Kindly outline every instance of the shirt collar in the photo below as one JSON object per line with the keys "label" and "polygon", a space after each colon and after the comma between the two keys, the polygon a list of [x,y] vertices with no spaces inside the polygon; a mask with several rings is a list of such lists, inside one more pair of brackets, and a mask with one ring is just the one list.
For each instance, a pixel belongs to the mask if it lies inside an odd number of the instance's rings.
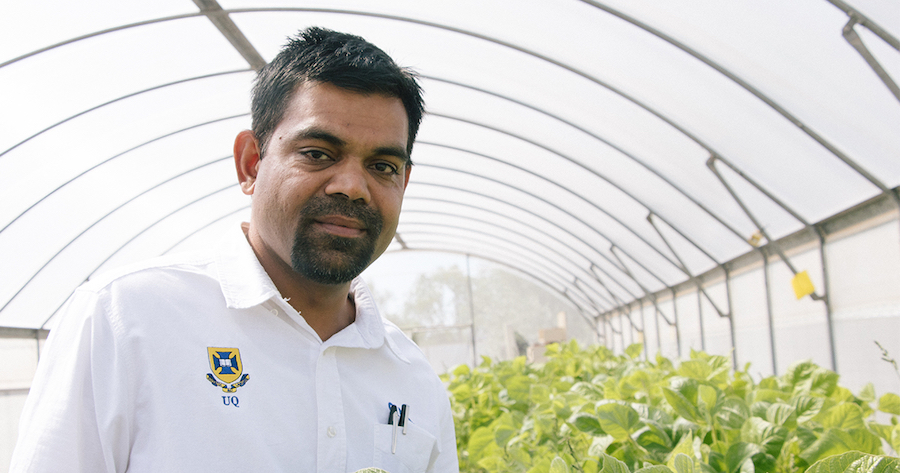
{"label": "shirt collar", "polygon": [[216,257],[216,264],[220,283],[228,308],[237,309],[244,309],[259,305],[274,297],[281,297],[279,292],[261,265],[252,249],[242,228],[238,231],[230,232],[218,247]]}
{"label": "shirt collar", "polygon": [[[239,231],[230,232],[218,247],[216,258],[220,285],[228,308],[237,309],[245,309],[260,305],[271,299],[281,299],[280,293],[260,263],[250,245],[243,228]],[[348,346],[375,349],[386,343],[391,351],[402,361],[409,363],[397,344],[387,333],[373,296],[361,278],[357,277],[351,282],[350,293],[356,306],[356,319],[351,325],[329,339],[325,344],[337,346]]]}

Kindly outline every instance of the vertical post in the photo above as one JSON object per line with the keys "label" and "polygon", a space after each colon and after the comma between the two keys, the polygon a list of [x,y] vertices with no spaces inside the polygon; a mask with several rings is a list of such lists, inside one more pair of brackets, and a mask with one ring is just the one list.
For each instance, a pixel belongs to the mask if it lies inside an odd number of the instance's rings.
{"label": "vertical post", "polygon": [[728,308],[728,318],[730,330],[732,350],[732,360],[733,370],[737,370],[738,366],[737,361],[736,338],[736,333],[734,325],[734,316],[731,291],[730,278],[730,273],[727,268],[728,267],[723,266],[725,273],[725,285]]}
{"label": "vertical post", "polygon": [[35,329],[35,339],[36,345],[37,359],[39,363],[40,361],[41,354],[40,345],[40,334],[41,330],[39,329]]}
{"label": "vertical post", "polygon": [[678,358],[682,358],[682,348],[680,332],[680,328],[678,319],[677,298],[677,294],[674,289],[672,289],[673,299],[673,318],[675,323],[676,335],[676,342],[677,354]]}
{"label": "vertical post", "polygon": [[767,310],[770,340],[770,346],[772,362],[773,375],[778,375],[777,366],[777,358],[775,340],[774,322],[769,273],[769,263],[768,256],[765,251],[761,251],[763,258],[763,262],[764,280]]}
{"label": "vertical post", "polygon": [[829,345],[831,361],[831,370],[838,374],[837,364],[836,347],[834,332],[832,308],[830,301],[830,282],[827,262],[827,258],[825,252],[825,236],[822,230],[816,226],[814,228],[818,236],[820,244],[820,255],[822,267],[823,281],[824,288],[823,289],[826,312],[826,320],[829,338]]}
{"label": "vertical post", "polygon": [[697,291],[698,313],[698,317],[700,330],[701,346],[701,350],[705,352],[706,351],[705,338],[705,330],[703,321],[702,298],[702,293],[700,285],[701,284],[698,280],[697,285]]}
{"label": "vertical post", "polygon": [[473,368],[478,366],[477,360],[475,323],[474,312],[474,305],[470,264],[470,255],[466,253],[467,280],[468,300],[469,298],[470,318],[471,336],[472,344]]}

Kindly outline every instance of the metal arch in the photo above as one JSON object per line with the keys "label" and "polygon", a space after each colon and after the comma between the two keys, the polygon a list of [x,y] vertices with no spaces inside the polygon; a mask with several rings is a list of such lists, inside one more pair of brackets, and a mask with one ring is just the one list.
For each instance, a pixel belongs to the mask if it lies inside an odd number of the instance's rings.
{"label": "metal arch", "polygon": [[[588,167],[574,159],[550,147],[511,132],[471,120],[442,114],[430,113],[431,115],[458,121],[483,128],[498,133],[512,137],[553,154],[579,167],[605,182],[632,199],[650,212],[654,213],[669,226],[678,231],[674,225],[660,215],[655,209],[636,197],[608,178],[595,170]],[[653,249],[674,266],[678,267],[677,263],[673,261],[666,255],[620,220],[586,199],[583,199],[627,229]],[[553,181],[509,161],[495,159],[498,161],[536,176],[563,187]],[[679,231],[682,236],[696,248],[712,259],[713,263],[720,265],[719,261],[714,258],[710,257],[708,253],[691,239]]]}
{"label": "metal arch", "polygon": [[[563,261],[589,274],[582,266],[561,253],[554,248],[518,231],[505,227],[495,223],[472,217],[448,212],[420,211],[413,211],[407,210],[403,213],[421,213],[429,215],[444,215],[476,222],[499,229],[530,241],[537,244],[541,248],[545,248],[557,255]],[[484,233],[476,230],[447,224],[416,221],[410,222],[406,221],[402,223],[404,228],[408,225],[435,226],[462,229]],[[527,248],[521,245],[514,245],[528,251],[528,253],[535,253],[535,250]],[[509,243],[499,234],[494,234],[489,234]],[[570,270],[564,270],[564,273],[574,276],[574,271]],[[543,233],[548,237],[560,243],[557,239],[548,234]],[[579,252],[574,252],[579,256],[584,257]],[[585,258],[586,262],[591,262],[590,258]],[[571,250],[572,249],[563,243],[563,246]],[[557,263],[563,270],[562,265]]]}
{"label": "metal arch", "polygon": [[[229,184],[229,185],[216,190],[185,204],[162,217],[135,234],[127,241],[109,255],[88,274],[88,279],[96,273],[104,264],[138,237],[166,219],[190,206],[199,202],[216,194],[237,186],[239,184]],[[65,301],[57,307],[45,321],[41,324],[41,328],[45,327],[46,325],[65,303]]]}
{"label": "metal arch", "polygon": [[[724,160],[723,155],[717,152],[709,145],[666,116],[621,90],[585,72],[554,59],[523,47],[482,34],[434,22],[383,13],[327,8],[299,7],[272,7],[268,8],[243,8],[222,10],[220,14],[268,12],[319,12],[362,16],[406,22],[453,32],[502,46],[536,58],[580,76],[622,97],[647,111],[671,126],[709,152]],[[690,54],[752,93],[765,103],[780,113],[881,190],[887,191],[886,187],[827,141],[804,125],[776,103],[723,67],[672,38],[624,14],[592,0],[581,0],[586,3],[604,11],[647,31]],[[0,64],[0,68],[30,56],[81,40],[116,31],[167,21],[203,16],[208,16],[203,12],[189,14],[177,15],[123,25],[76,37],[26,54]]]}
{"label": "metal arch", "polygon": [[[519,188],[509,183],[486,176],[467,171],[434,164],[425,164],[419,163],[418,166],[425,166],[457,172],[478,177],[505,186],[510,187],[518,191],[531,196],[566,213],[604,237],[608,241],[613,242],[614,240],[606,237],[603,233],[574,215],[558,206],[534,194]],[[548,182],[583,201],[618,223],[660,255],[667,261],[680,271],[677,265],[655,247],[646,241],[636,232],[600,207],[583,196],[573,192],[560,184],[527,170],[521,170]],[[515,165],[481,153],[454,146],[425,141],[419,141],[418,143],[446,148],[471,154],[492,160],[520,169]],[[668,284],[653,272],[647,268],[638,260],[632,257],[637,264],[664,285],[668,287]]]}
{"label": "metal arch", "polygon": [[0,158],[18,147],[51,130],[74,119],[96,110],[123,100],[161,89],[189,82],[238,73],[250,72],[250,69],[241,69],[214,73],[192,77],[162,84],[124,95],[81,111],[75,114],[53,124],[41,130],[18,142],[9,148],[0,153]]}
{"label": "metal arch", "polygon": [[[405,196],[403,201],[416,200],[422,200],[450,204],[456,206],[467,207],[502,217],[545,235],[549,238],[556,241],[566,248],[590,262],[594,264],[592,259],[558,238],[539,228],[531,224],[509,216],[488,208],[475,206],[467,203],[429,197],[409,196]],[[594,248],[576,235],[569,232],[555,223],[525,209],[503,201],[497,200],[499,202],[527,212],[541,220],[561,230],[567,235],[583,243],[589,248]],[[419,212],[433,214],[437,213],[425,210],[421,211],[411,210],[404,210],[403,214],[410,212]],[[592,280],[596,281],[602,285],[603,283],[597,279],[596,274],[589,272],[593,276]],[[494,199],[483,194],[471,192],[478,196]],[[582,280],[575,275],[575,283],[577,288],[577,282]],[[463,192],[470,192],[459,188],[451,188]],[[428,183],[420,183],[420,184],[440,186],[440,185]],[[606,301],[610,305],[614,305],[612,302]],[[595,291],[597,290],[588,286],[591,290]],[[451,214],[457,216],[457,214]]]}
{"label": "metal arch", "polygon": [[[510,188],[541,201],[567,215],[582,224],[608,242],[613,242],[602,231],[589,224],[576,215],[551,202],[544,200],[525,190],[523,190],[511,184],[488,177],[472,173],[468,171],[430,164],[420,164],[417,166],[430,167],[457,172],[467,175],[481,178]],[[632,258],[635,263],[660,282],[666,287],[670,287],[651,271],[643,266],[640,262]],[[615,263],[602,253],[596,252],[601,258],[614,267],[621,270]],[[621,250],[627,254],[627,251]],[[626,289],[626,292],[631,292]],[[449,186],[444,186],[447,187],[454,188]]]}
{"label": "metal arch", "polygon": [[[492,196],[478,192],[442,184],[416,181],[416,184],[450,189],[461,192],[473,194],[481,198],[492,200],[517,209],[532,215],[538,219],[546,222],[583,243],[587,248],[596,248],[577,235],[567,230],[553,221],[528,209],[508,201],[502,200]],[[596,265],[591,258],[586,258],[592,262],[592,267],[595,267],[620,287],[633,298],[638,298],[630,290],[620,283],[619,280],[608,273],[602,268]],[[594,250],[597,254],[611,265],[615,267],[611,260],[601,253]],[[602,285],[609,292],[611,292],[604,284],[597,274],[593,273],[594,279]],[[451,202],[458,205],[471,205],[458,202]],[[484,210],[488,210],[483,208],[472,206]],[[602,238],[606,239],[606,237],[600,234]],[[591,227],[587,226],[592,230],[597,231]]]}
{"label": "metal arch", "polygon": [[[484,256],[480,250],[473,250],[471,246],[467,248],[465,245],[461,245],[444,241],[426,241],[418,241],[416,244],[421,246],[417,248],[408,248],[395,251],[439,251],[463,254],[476,254],[480,257],[515,269],[526,274],[531,277],[541,280],[536,272],[529,271],[513,265],[507,262],[500,261],[493,257],[488,256]],[[559,293],[577,307],[583,309],[582,305],[595,311],[599,314],[598,308],[588,300],[579,303],[571,298],[578,293],[567,291],[569,284],[566,280],[554,276],[553,278],[563,287],[564,291],[554,288],[555,292]],[[417,232],[403,232],[406,234],[432,236],[449,239],[462,239],[469,243],[475,240],[458,235],[437,233],[425,231],[419,231]],[[522,259],[522,262],[526,262],[535,266],[543,272],[544,265],[529,259]],[[481,244],[490,245],[490,243],[482,240],[478,240]],[[547,280],[543,283],[553,287]],[[443,245],[439,247],[436,245]]]}
{"label": "metal arch", "polygon": [[[438,247],[426,245],[440,245],[441,251],[450,251],[461,254],[468,253],[487,253],[487,250],[479,250],[477,244],[494,247],[493,243],[480,238],[476,235],[465,236],[451,233],[443,233],[426,230],[419,230],[402,233],[413,238],[413,246],[398,251],[405,251],[418,250],[423,251],[434,250]],[[569,284],[565,279],[560,277],[543,263],[500,246],[500,252],[511,255],[510,260],[516,263],[504,262],[498,256],[498,251],[493,251],[492,261],[502,262],[506,266],[512,267],[532,277],[540,279],[546,284],[554,287],[557,292],[561,294],[568,290]],[[586,306],[598,312],[598,308],[591,304],[586,304]],[[457,243],[458,239],[464,243]]]}
{"label": "metal arch", "polygon": [[134,146],[92,166],[70,179],[39,199],[5,225],[0,231],[0,234],[16,221],[46,199],[71,183],[97,168],[108,163],[133,151],[158,141],[162,140],[180,133],[208,125],[249,115],[247,113],[246,113],[219,118],[196,124],[164,134]]}
{"label": "metal arch", "polygon": [[[443,211],[417,210],[411,210],[407,209],[402,211],[401,215],[418,214],[424,214],[430,216],[446,216],[479,223],[491,227],[513,234],[528,240],[536,244],[542,248],[547,248],[569,264],[576,268],[583,268],[583,265],[578,263],[555,249],[551,246],[536,239],[524,233],[499,224],[495,222],[489,221],[463,214]],[[532,226],[516,220],[510,219],[525,226],[530,230],[540,233],[549,239],[554,241],[567,250],[582,258],[589,264],[592,260],[550,234]],[[432,225],[432,222],[402,220],[401,226],[410,225]],[[500,213],[482,209],[495,215],[502,216]]]}
{"label": "metal arch", "polygon": [[[553,260],[531,250],[519,243],[504,240],[500,235],[489,233],[475,229],[449,224],[425,223],[414,223],[414,225],[430,228],[434,227],[438,227],[468,232],[499,240],[505,244],[501,245],[493,245],[504,248],[523,258],[525,254],[533,254],[546,260],[549,264],[540,266],[548,268],[556,267],[558,270],[557,277],[562,281],[566,281],[565,286],[569,284],[564,276],[572,273],[563,266],[558,262]],[[401,234],[406,236],[424,233],[441,235],[442,236],[447,235],[442,233],[413,230],[404,229]],[[525,252],[519,252],[509,248],[510,245],[519,248]],[[599,312],[601,308],[595,307]]]}
{"label": "metal arch", "polygon": [[[870,182],[884,192],[890,191],[879,179],[872,175],[834,145],[809,127],[767,95],[721,65],[676,39],[638,20],[601,3],[595,0],[581,0],[582,2],[592,6],[631,24],[667,42],[702,62],[752,94],[786,119]],[[707,148],[712,154],[722,156]]]}
{"label": "metal arch", "polygon": [[251,205],[246,205],[223,215],[190,232],[183,237],[160,254],[162,255],[166,255],[179,245],[188,239],[215,224],[225,219],[230,217],[239,212],[250,209]]}
{"label": "metal arch", "polygon": [[116,207],[84,229],[67,243],[43,264],[0,308],[1,313],[34,279],[39,274],[54,260],[73,243],[95,226],[119,210],[135,200],[147,194],[160,186],[203,168],[223,161],[231,158],[231,156],[226,157],[207,162],[162,181],[134,196]]}
{"label": "metal arch", "polygon": [[[406,22],[449,31],[468,36],[502,46],[531,56],[585,78],[613,92],[652,114],[672,127],[724,162],[731,163],[710,146],[666,116],[626,93],[576,68],[512,43],[499,40],[482,34],[428,21],[382,13],[322,8],[296,7],[274,7],[272,8],[254,8],[223,10],[218,14],[227,15],[231,13],[272,12],[292,11],[297,12],[309,11],[364,16]],[[85,35],[47,47],[6,62],[0,65],[2,67],[8,64],[47,50],[87,38],[114,31],[160,22],[206,15],[203,11],[196,14],[178,15],[120,26]],[[634,24],[652,33],[649,27],[600,4],[591,3],[595,6]],[[878,187],[885,188],[860,168],[853,167]],[[838,151],[821,138],[819,142],[829,150]],[[676,44],[672,38],[660,36],[660,32],[654,32],[660,37]],[[706,58],[706,63],[712,67],[716,64]],[[733,80],[739,80],[736,76],[725,75]],[[852,162],[847,157],[845,162],[852,167]],[[726,71],[723,67],[719,72],[724,74]],[[773,106],[778,104],[766,102]]]}
{"label": "metal arch", "polygon": [[[745,242],[745,237],[737,230],[687,192],[649,164],[597,134],[579,125],[543,109],[503,94],[459,82],[428,75],[421,75],[421,77],[432,81],[445,83],[487,94],[532,110],[558,121],[608,146],[622,155],[633,161],[670,186],[740,239]],[[702,252],[713,261],[719,263],[716,259],[705,252],[703,248],[695,245]],[[676,232],[687,240],[691,241],[678,229],[673,227]]]}

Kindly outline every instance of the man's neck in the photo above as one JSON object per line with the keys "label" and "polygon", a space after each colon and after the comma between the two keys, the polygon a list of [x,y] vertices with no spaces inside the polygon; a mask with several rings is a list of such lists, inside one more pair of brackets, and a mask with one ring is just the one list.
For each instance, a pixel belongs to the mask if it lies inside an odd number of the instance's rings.
{"label": "man's neck", "polygon": [[245,227],[245,233],[258,260],[284,299],[302,316],[318,335],[323,342],[354,322],[356,313],[355,304],[349,293],[351,283],[329,285],[317,283],[301,276],[270,251],[260,239]]}

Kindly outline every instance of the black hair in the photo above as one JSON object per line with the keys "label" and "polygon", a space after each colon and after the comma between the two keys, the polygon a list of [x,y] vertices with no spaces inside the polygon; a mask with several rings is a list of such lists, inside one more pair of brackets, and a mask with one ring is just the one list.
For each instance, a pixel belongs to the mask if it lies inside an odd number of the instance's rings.
{"label": "black hair", "polygon": [[422,92],[415,73],[409,69],[399,67],[385,52],[361,37],[317,27],[310,27],[291,38],[274,59],[259,71],[253,88],[251,109],[252,113],[252,129],[259,142],[261,155],[264,155],[271,134],[282,119],[288,104],[298,86],[306,82],[316,82],[329,83],[341,88],[366,94],[380,94],[400,98],[407,113],[409,134],[406,148],[407,154],[411,155],[412,148],[424,111]]}

